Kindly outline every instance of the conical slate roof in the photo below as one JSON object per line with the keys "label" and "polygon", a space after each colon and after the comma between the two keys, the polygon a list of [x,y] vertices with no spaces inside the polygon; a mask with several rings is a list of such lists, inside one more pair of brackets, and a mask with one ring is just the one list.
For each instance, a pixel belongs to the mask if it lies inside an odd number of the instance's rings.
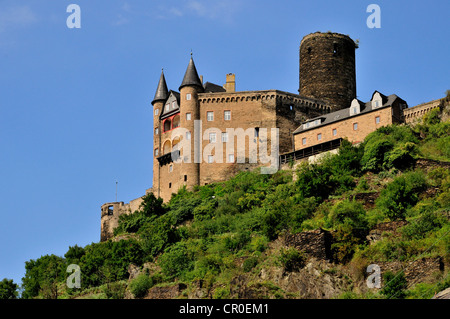
{"label": "conical slate roof", "polygon": [[160,78],[156,92],[154,98],[152,102],[152,106],[155,102],[160,101],[164,101],[168,98],[169,94],[167,85],[165,79],[164,75],[163,70],[162,70]]}
{"label": "conical slate roof", "polygon": [[179,89],[180,91],[182,87],[187,86],[197,86],[203,89],[203,86],[198,75],[191,53],[191,58],[189,63],[185,74],[181,85],[180,85]]}

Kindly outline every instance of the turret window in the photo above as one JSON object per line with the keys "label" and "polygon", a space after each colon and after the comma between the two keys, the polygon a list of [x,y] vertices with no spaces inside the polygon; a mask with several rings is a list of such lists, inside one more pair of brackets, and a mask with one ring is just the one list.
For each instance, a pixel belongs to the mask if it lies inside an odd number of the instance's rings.
{"label": "turret window", "polygon": [[155,133],[153,134],[158,135],[159,133],[159,128],[155,128]]}
{"label": "turret window", "polygon": [[186,95],[186,100],[191,100],[191,95],[192,94],[188,93]]}
{"label": "turret window", "polygon": [[191,120],[191,113],[186,113],[186,120],[189,121]]}
{"label": "turret window", "polygon": [[157,115],[159,115],[159,109],[155,109],[154,112],[155,117]]}

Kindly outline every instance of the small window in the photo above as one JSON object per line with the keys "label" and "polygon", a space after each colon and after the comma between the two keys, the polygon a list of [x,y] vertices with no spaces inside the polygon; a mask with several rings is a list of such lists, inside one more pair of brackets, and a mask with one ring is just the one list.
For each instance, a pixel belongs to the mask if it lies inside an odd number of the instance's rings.
{"label": "small window", "polygon": [[289,107],[292,112],[293,109],[293,105],[290,105]]}
{"label": "small window", "polygon": [[214,112],[210,111],[208,111],[207,114],[207,121],[213,121],[214,119]]}
{"label": "small window", "polygon": [[110,205],[112,206],[108,206],[108,216],[112,216],[114,212],[114,206]]}
{"label": "small window", "polygon": [[157,156],[159,155],[159,150],[157,147],[154,151],[154,155]]}
{"label": "small window", "polygon": [[375,123],[378,124],[380,123],[380,116],[376,116],[375,119]]}
{"label": "small window", "polygon": [[186,120],[190,121],[191,119],[191,113],[186,113]]}
{"label": "small window", "polygon": [[338,53],[338,45],[339,44],[335,43],[333,45],[333,54],[335,57]]}
{"label": "small window", "polygon": [[169,172],[172,172],[173,170],[173,165],[169,165]]}
{"label": "small window", "polygon": [[322,134],[320,133],[318,134],[317,135],[317,140],[319,140],[319,142],[322,138]]}
{"label": "small window", "polygon": [[208,163],[213,163],[214,157],[213,155],[208,155]]}
{"label": "small window", "polygon": [[186,100],[191,100],[191,95],[192,94],[188,93],[186,95]]}
{"label": "small window", "polygon": [[172,184],[173,183],[169,183],[169,188],[171,188]]}
{"label": "small window", "polygon": [[231,111],[227,110],[229,111],[224,111],[224,120],[228,121],[231,120]]}
{"label": "small window", "polygon": [[155,128],[155,133],[153,134],[158,135],[159,133],[159,128]]}
{"label": "small window", "polygon": [[353,130],[357,130],[358,128],[358,123],[354,123],[353,126]]}
{"label": "small window", "polygon": [[304,138],[302,138],[302,145],[306,145],[307,140],[304,136]]}
{"label": "small window", "polygon": [[257,138],[259,137],[259,129],[261,128],[257,127],[255,129],[254,137]]}
{"label": "small window", "polygon": [[172,103],[172,109],[175,109],[176,107],[176,103],[174,100]]}
{"label": "small window", "polygon": [[155,109],[154,113],[155,117],[157,115],[159,115],[159,109]]}
{"label": "small window", "polygon": [[209,142],[212,143],[216,143],[216,133],[210,133],[209,136]]}
{"label": "small window", "polygon": [[184,175],[184,180],[186,183],[187,179],[187,175]]}
{"label": "small window", "polygon": [[224,142],[228,142],[228,133],[226,132],[222,132],[221,135],[221,141]]}
{"label": "small window", "polygon": [[166,104],[165,109],[165,110],[167,113],[170,109],[170,104]]}
{"label": "small window", "polygon": [[337,129],[333,129],[332,132],[333,136],[336,136],[337,134]]}
{"label": "small window", "polygon": [[234,163],[234,154],[229,154],[228,157],[228,162],[230,163]]}
{"label": "small window", "polygon": [[191,132],[186,132],[186,139],[189,140],[191,139]]}

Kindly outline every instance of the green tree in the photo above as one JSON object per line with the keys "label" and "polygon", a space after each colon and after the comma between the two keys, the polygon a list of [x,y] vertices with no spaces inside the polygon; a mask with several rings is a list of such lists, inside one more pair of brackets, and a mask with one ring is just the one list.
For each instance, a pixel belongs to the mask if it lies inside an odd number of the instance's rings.
{"label": "green tree", "polygon": [[0,282],[0,299],[16,299],[18,295],[18,285],[13,282],[13,280],[9,280],[5,278]]}

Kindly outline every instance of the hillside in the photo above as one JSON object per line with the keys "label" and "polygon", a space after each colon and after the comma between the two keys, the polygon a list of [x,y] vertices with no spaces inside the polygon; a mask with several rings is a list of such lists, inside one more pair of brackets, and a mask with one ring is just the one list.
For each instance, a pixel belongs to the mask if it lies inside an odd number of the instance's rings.
{"label": "hillside", "polygon": [[[22,298],[406,298],[431,298],[436,293],[450,287],[449,267],[450,263],[450,122],[440,120],[449,116],[447,108],[442,115],[437,108],[425,116],[422,123],[412,126],[396,125],[384,127],[369,135],[361,145],[353,146],[345,140],[337,155],[327,155],[317,164],[302,163],[272,175],[262,175],[259,171],[243,172],[225,182],[198,187],[191,192],[181,188],[166,205],[151,194],[146,196],[140,210],[121,217],[113,240],[81,247],[70,247],[64,257],[50,255],[26,262],[26,273],[22,283]],[[66,288],[66,268],[71,263],[81,267],[81,289]],[[369,275],[367,266],[377,264],[382,272],[382,288],[368,288],[366,281]]]}

